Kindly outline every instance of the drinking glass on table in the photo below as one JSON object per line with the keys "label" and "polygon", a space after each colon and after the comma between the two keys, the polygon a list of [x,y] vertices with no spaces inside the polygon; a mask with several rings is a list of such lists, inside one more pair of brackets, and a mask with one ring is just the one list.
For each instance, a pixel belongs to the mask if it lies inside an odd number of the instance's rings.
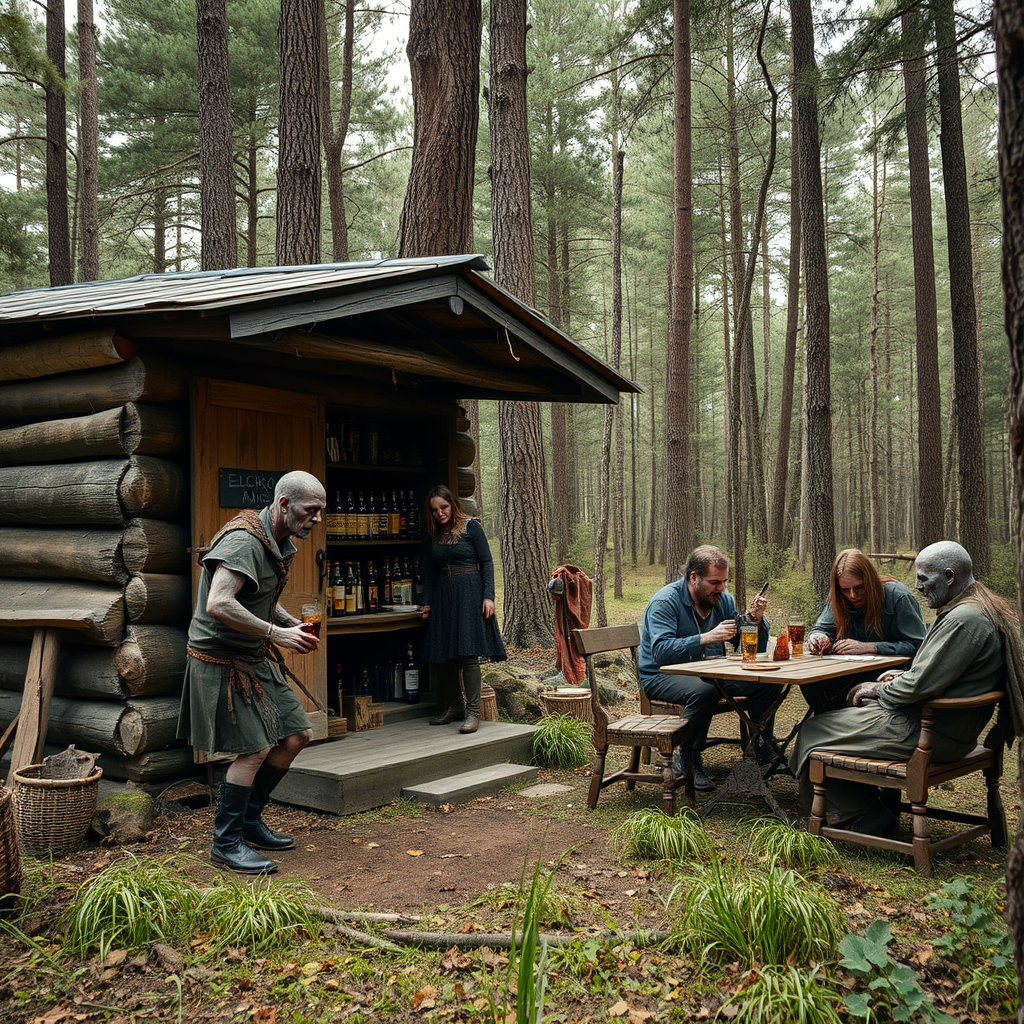
{"label": "drinking glass on table", "polygon": [[741,645],[741,663],[749,663],[756,662],[758,642],[758,624],[753,620],[742,616],[739,620],[739,626]]}
{"label": "drinking glass on table", "polygon": [[798,658],[803,656],[803,646],[805,634],[805,619],[802,617],[790,617],[789,622],[789,636],[790,640],[792,657]]}

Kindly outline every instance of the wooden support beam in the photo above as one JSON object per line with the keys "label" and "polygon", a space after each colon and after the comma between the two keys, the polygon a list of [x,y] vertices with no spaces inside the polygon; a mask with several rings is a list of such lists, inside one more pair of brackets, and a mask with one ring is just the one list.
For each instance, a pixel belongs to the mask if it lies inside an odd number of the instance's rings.
{"label": "wooden support beam", "polygon": [[130,358],[135,352],[134,346],[123,338],[118,337],[112,328],[9,346],[3,350],[3,357],[0,361],[0,380],[12,381],[60,374],[119,363]]}
{"label": "wooden support beam", "polygon": [[39,628],[34,633],[20,709],[17,717],[18,725],[12,749],[10,770],[8,782],[13,778],[14,772],[28,765],[37,763],[41,755],[48,725],[60,646],[60,635],[56,630]]}

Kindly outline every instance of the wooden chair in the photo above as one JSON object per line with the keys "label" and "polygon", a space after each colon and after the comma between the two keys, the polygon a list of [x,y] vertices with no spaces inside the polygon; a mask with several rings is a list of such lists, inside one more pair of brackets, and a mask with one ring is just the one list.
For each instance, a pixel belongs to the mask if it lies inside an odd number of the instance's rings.
{"label": "wooden chair", "polygon": [[[658,700],[651,700],[640,686],[640,703],[641,715],[673,715],[685,718],[685,709],[684,705]],[[743,750],[747,749],[750,741],[749,726],[739,715],[739,737],[707,737],[704,749],[723,744],[737,745]],[[734,711],[733,707],[724,698],[720,698],[719,702],[712,712],[713,716]],[[650,764],[650,750],[645,748],[641,756],[641,764]],[[734,700],[739,707],[747,705],[747,698],[742,696],[734,696]]]}
{"label": "wooden chair", "polygon": [[[1000,691],[967,698],[940,698],[921,703],[922,721],[917,747],[907,762],[880,760],[815,750],[810,756],[809,770],[814,792],[809,829],[812,834],[913,856],[918,873],[932,877],[932,855],[989,833],[993,846],[1004,846],[1007,840],[1006,817],[999,791],[1005,733],[998,718],[982,744],[960,760],[947,763],[932,763],[934,714],[936,710],[955,711],[996,705],[1004,695]],[[907,802],[896,802],[893,811],[910,811],[913,816],[913,841],[906,841],[856,833],[824,825],[828,779],[843,779],[880,787],[884,790],[906,791]],[[927,803],[929,789],[946,781],[978,771],[983,772],[987,790],[987,808],[984,816],[929,807]],[[971,827],[934,842],[930,836],[930,819],[958,822]]]}
{"label": "wooden chair", "polygon": [[[631,791],[637,783],[659,785],[662,790],[662,807],[666,814],[675,814],[675,792],[681,786],[689,799],[694,800],[692,741],[688,721],[675,715],[629,715],[612,722],[602,704],[593,661],[594,655],[629,649],[636,669],[638,664],[639,630],[636,624],[574,631],[572,635],[576,649],[585,659],[593,716],[593,740],[595,752],[591,783],[587,802],[590,810],[596,806],[601,789],[623,780]],[[628,766],[605,776],[605,762],[609,746],[631,747]],[[641,752],[646,748],[657,749],[667,760],[662,770],[640,771]],[[683,746],[687,754],[688,774],[677,780],[672,769],[672,754],[676,746]]]}

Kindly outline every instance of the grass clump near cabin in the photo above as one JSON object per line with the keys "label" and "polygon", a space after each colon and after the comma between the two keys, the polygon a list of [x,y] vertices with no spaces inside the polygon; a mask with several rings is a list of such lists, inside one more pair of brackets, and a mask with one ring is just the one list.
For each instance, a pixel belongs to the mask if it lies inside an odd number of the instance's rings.
{"label": "grass clump near cabin", "polygon": [[557,769],[575,769],[589,764],[592,748],[592,724],[567,715],[554,716],[545,715],[537,722],[532,741],[532,761],[536,766]]}
{"label": "grass clump near cabin", "polygon": [[714,839],[697,814],[688,808],[673,816],[666,815],[661,809],[651,808],[637,811],[627,816],[613,831],[613,840],[617,845],[621,856],[642,860],[671,862],[677,864],[709,861],[714,858],[716,851]]}
{"label": "grass clump near cabin", "polygon": [[748,965],[762,964],[815,963],[832,959],[844,930],[844,913],[841,905],[824,889],[793,871],[772,865],[766,872],[743,874],[734,862],[715,862],[697,869],[686,891],[677,928],[683,945],[693,957],[724,963],[736,961]]}
{"label": "grass clump near cabin", "polygon": [[756,819],[746,822],[750,854],[760,857],[765,862],[806,872],[821,868],[838,866],[841,862],[839,852],[830,840],[814,835],[795,825],[774,817]]}
{"label": "grass clump near cabin", "polygon": [[750,972],[748,984],[728,998],[722,1007],[736,1010],[735,1019],[750,1024],[843,1024],[838,1012],[843,999],[817,966],[802,970],[793,965],[767,966]]}
{"label": "grass clump near cabin", "polygon": [[64,916],[64,946],[67,951],[82,955],[98,950],[102,957],[111,949],[136,949],[155,941],[171,943],[189,938],[194,922],[201,894],[199,888],[168,860],[153,860],[130,856],[123,861],[110,865],[81,887]]}

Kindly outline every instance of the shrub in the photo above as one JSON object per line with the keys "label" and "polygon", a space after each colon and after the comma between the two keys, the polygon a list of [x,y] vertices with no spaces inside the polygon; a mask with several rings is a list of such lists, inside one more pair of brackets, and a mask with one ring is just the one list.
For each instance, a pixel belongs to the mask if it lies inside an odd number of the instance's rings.
{"label": "shrub", "polygon": [[272,950],[282,948],[295,941],[300,931],[314,937],[319,931],[319,920],[312,909],[319,900],[307,887],[291,882],[267,879],[259,884],[242,882],[231,879],[228,884],[211,888],[203,894],[197,910],[198,925],[211,935],[215,948],[246,947],[254,954],[264,954]]}
{"label": "shrub", "polygon": [[833,866],[841,863],[838,851],[830,840],[811,834],[805,830],[775,817],[754,820],[749,825],[749,848],[753,854],[762,856],[768,863],[804,871],[826,866]]}
{"label": "shrub", "polygon": [[842,1024],[836,1008],[842,999],[820,974],[816,967],[803,972],[793,965],[782,967],[766,967],[752,973],[751,983],[730,997],[722,1007],[733,1006],[739,1010],[736,1019],[750,1024]]}
{"label": "shrub", "polygon": [[709,861],[715,854],[714,840],[699,817],[688,808],[671,817],[659,809],[651,808],[632,813],[615,828],[613,835],[622,852],[638,859],[668,861],[680,863]]}
{"label": "shrub", "polygon": [[567,715],[556,716],[544,715],[538,722],[532,740],[533,763],[538,766],[559,769],[573,769],[581,767],[589,763],[592,746],[592,724]]}

